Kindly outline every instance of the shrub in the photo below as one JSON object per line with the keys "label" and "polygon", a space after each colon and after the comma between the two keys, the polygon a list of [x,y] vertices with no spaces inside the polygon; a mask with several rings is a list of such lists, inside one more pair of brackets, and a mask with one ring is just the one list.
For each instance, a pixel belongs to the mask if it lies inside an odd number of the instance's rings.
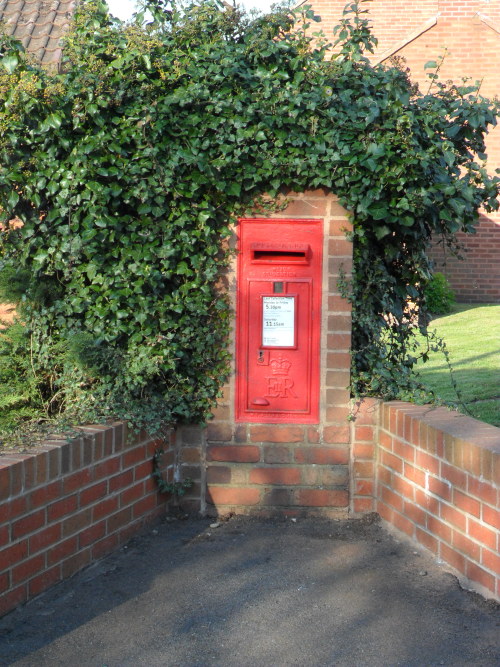
{"label": "shrub", "polygon": [[450,313],[455,302],[455,295],[443,273],[435,272],[425,286],[424,293],[424,300],[425,306],[428,312],[434,315],[440,315]]}

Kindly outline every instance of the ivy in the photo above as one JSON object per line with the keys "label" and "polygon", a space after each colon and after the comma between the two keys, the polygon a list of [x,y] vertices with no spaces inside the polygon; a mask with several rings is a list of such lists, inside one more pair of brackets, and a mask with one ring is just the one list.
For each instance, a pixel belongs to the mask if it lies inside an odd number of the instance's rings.
{"label": "ivy", "polygon": [[[452,246],[457,230],[473,231],[478,207],[497,208],[498,179],[488,176],[482,163],[485,133],[496,121],[498,106],[480,97],[473,87],[442,85],[431,67],[430,91],[421,93],[400,67],[371,66],[364,54],[375,46],[360,2],[350,4],[338,31],[338,54],[330,63],[326,58],[327,38],[310,38],[310,23],[319,20],[308,7],[252,18],[209,0],[184,7],[148,0],[154,21],[146,25],[140,13],[130,25],[111,18],[101,0],[80,3],[72,32],[67,37],[61,73],[47,72],[32,63],[15,39],[0,36],[0,220],[6,228],[0,239],[1,271],[14,272],[21,318],[37,351],[33,362],[49,372],[54,345],[58,351],[54,395],[47,412],[85,420],[114,416],[153,427],[163,421],[204,421],[228,375],[227,341],[231,333],[231,312],[220,277],[228,258],[226,238],[235,219],[289,189],[325,188],[336,193],[353,218],[354,278],[344,287],[353,304],[353,392],[394,396],[410,387],[414,360],[415,311],[425,307],[422,287],[431,275],[427,251],[431,235],[440,235]],[[16,216],[23,227],[8,224]]]}

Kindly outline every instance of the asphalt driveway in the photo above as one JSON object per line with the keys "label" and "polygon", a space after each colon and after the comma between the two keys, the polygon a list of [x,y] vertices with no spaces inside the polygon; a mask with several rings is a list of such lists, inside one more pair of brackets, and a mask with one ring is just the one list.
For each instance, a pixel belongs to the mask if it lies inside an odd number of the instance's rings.
{"label": "asphalt driveway", "polygon": [[355,666],[424,665],[500,666],[500,607],[466,591],[432,559],[393,537],[376,521],[348,521],[302,520],[270,521],[235,518],[212,528],[213,520],[171,520],[162,522],[120,550],[0,620],[0,665],[48,666],[190,666],[220,665],[229,667],[351,665]]}

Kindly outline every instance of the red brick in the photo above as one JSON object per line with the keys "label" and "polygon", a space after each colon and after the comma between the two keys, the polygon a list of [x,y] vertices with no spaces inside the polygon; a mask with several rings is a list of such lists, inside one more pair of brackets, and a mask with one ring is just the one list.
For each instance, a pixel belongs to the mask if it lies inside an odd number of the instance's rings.
{"label": "red brick", "polygon": [[56,480],[56,481],[46,484],[32,491],[29,495],[29,500],[31,508],[34,509],[44,506],[61,497],[62,491],[62,485],[60,480]]}
{"label": "red brick", "polygon": [[141,482],[130,488],[123,491],[120,495],[120,506],[124,507],[132,503],[140,498],[144,495],[144,484],[145,483]]}
{"label": "red brick", "polygon": [[10,497],[10,467],[5,462],[2,464],[0,464],[0,500],[4,500]]}
{"label": "red brick", "polygon": [[394,512],[393,521],[394,526],[398,529],[406,534],[411,537],[414,535],[415,527],[411,520],[401,514],[397,512]]}
{"label": "red brick", "polygon": [[207,484],[229,484],[231,481],[231,468],[224,466],[207,466]]}
{"label": "red brick", "polygon": [[209,446],[207,449],[207,460],[210,461],[233,462],[246,462],[251,463],[260,461],[260,448],[252,445],[244,446],[243,444],[238,446]]}
{"label": "red brick", "polygon": [[262,505],[269,506],[289,506],[294,504],[293,501],[292,492],[290,489],[280,488],[273,488],[265,493]]}
{"label": "red brick", "polygon": [[384,431],[380,431],[379,436],[379,446],[389,451],[392,451],[392,444],[393,440],[392,436],[388,433]]}
{"label": "red brick", "polygon": [[0,596],[0,617],[18,606],[23,603],[28,599],[28,590],[26,585],[22,583],[22,585]]}
{"label": "red brick", "polygon": [[259,503],[260,497],[260,490],[248,488],[229,488],[210,486],[207,490],[207,502],[214,505],[255,505]]}
{"label": "red brick", "polygon": [[30,579],[43,569],[45,568],[45,554],[39,554],[22,562],[18,566],[13,567],[11,575],[12,577],[12,585],[16,586],[21,583]]}
{"label": "red brick", "polygon": [[374,500],[371,498],[366,498],[353,498],[353,511],[358,514],[374,512]]}
{"label": "red brick", "polygon": [[408,463],[404,463],[404,476],[406,477],[420,487],[425,488],[425,474],[421,470]]}
{"label": "red brick", "polygon": [[0,570],[3,570],[26,558],[28,554],[28,541],[27,539],[20,542],[16,542],[12,544],[4,549],[0,550]]}
{"label": "red brick", "polygon": [[402,477],[394,475],[392,485],[393,490],[397,492],[401,495],[407,500],[414,501],[414,492],[415,490],[412,484]]}
{"label": "red brick", "polygon": [[344,425],[334,426],[328,426],[324,427],[323,432],[323,441],[328,444],[346,444],[350,442],[350,427],[348,423]]}
{"label": "red brick", "polygon": [[134,482],[142,481],[151,477],[153,470],[153,463],[152,459],[139,464],[135,466],[134,471]]}
{"label": "red brick", "polygon": [[134,519],[149,516],[155,509],[158,505],[158,494],[151,494],[140,500],[134,504],[133,509],[133,515]]}
{"label": "red brick", "polygon": [[47,561],[48,565],[53,565],[68,557],[72,555],[77,551],[78,547],[78,540],[76,536],[74,536],[65,540],[57,545],[53,548],[48,551],[47,557]]}
{"label": "red brick", "polygon": [[367,459],[372,460],[374,457],[374,445],[370,444],[355,442],[353,445],[353,455],[355,459]]}
{"label": "red brick", "polygon": [[66,537],[81,530],[92,523],[92,512],[91,508],[85,508],[83,511],[72,513],[62,521],[62,536]]}
{"label": "red brick", "polygon": [[283,468],[274,467],[270,468],[255,468],[250,471],[249,482],[255,484],[283,484],[292,485],[300,483],[300,472],[298,468]]}
{"label": "red brick", "polygon": [[478,518],[480,517],[480,513],[481,507],[480,502],[461,492],[457,489],[454,489],[453,494],[453,501],[456,506],[466,512]]}
{"label": "red brick", "polygon": [[116,549],[119,545],[119,538],[117,534],[112,535],[108,536],[92,545],[91,552],[91,556],[92,560],[96,560],[110,553]]}
{"label": "red brick", "polygon": [[455,467],[442,462],[441,465],[441,477],[446,480],[450,482],[454,487],[458,487],[463,490],[466,490],[467,486],[467,475],[464,471],[460,470]]}
{"label": "red brick", "polygon": [[10,573],[6,572],[0,575],[0,597],[9,587],[10,589],[10,581],[9,574]]}
{"label": "red brick", "polygon": [[388,488],[386,487],[382,487],[380,495],[382,500],[388,505],[392,507],[398,511],[398,512],[402,512],[403,508],[403,499],[398,495]]}
{"label": "red brick", "polygon": [[94,466],[94,480],[96,481],[101,479],[110,477],[119,472],[120,468],[120,457],[116,456],[115,457],[108,459],[105,461]]}
{"label": "red brick", "polygon": [[482,550],[482,557],[481,561],[484,566],[488,569],[496,573],[500,578],[500,554],[496,550],[490,551],[484,548]]}
{"label": "red brick", "polygon": [[80,507],[84,507],[87,505],[98,501],[105,497],[107,493],[108,484],[107,481],[101,481],[87,488],[82,490],[79,495],[79,501]]}
{"label": "red brick", "polygon": [[498,530],[500,527],[500,510],[493,508],[483,504],[482,517],[483,521],[491,525]]}
{"label": "red brick", "polygon": [[472,476],[468,476],[468,485],[467,489],[469,494],[478,498],[484,502],[494,506],[497,501],[497,488],[490,484],[480,481]]}
{"label": "red brick", "polygon": [[335,465],[340,465],[347,464],[349,460],[349,453],[347,448],[323,447],[312,446],[310,447],[298,447],[295,451],[294,455],[296,463]]}
{"label": "red brick", "polygon": [[458,531],[454,530],[452,538],[452,546],[454,547],[467,556],[479,562],[480,556],[480,545],[470,539]]}
{"label": "red brick", "polygon": [[259,425],[252,426],[250,428],[250,440],[253,442],[268,442],[287,443],[304,442],[304,428],[299,426],[289,426]]}
{"label": "red brick", "polygon": [[328,407],[326,411],[326,422],[332,422],[342,424],[348,419],[349,413],[349,408],[340,406],[335,406],[331,407]]}
{"label": "red brick", "polygon": [[393,438],[393,443],[392,450],[394,454],[402,458],[411,463],[413,463],[415,458],[415,450],[414,446],[406,443],[402,441],[397,438]]}
{"label": "red brick", "polygon": [[498,530],[493,530],[484,525],[481,524],[469,517],[468,524],[468,533],[470,537],[493,550],[496,549],[497,544]]}
{"label": "red brick", "polygon": [[369,461],[355,461],[352,466],[353,472],[354,477],[359,478],[373,478],[374,466],[373,462]]}
{"label": "red brick", "polygon": [[117,496],[112,496],[101,500],[101,502],[96,505],[92,508],[92,518],[93,522],[94,522],[106,516],[108,516],[118,509],[119,502]]}
{"label": "red brick", "polygon": [[48,506],[48,520],[51,522],[56,520],[76,510],[78,506],[78,499],[77,494],[73,494],[75,495],[64,498]]}
{"label": "red brick", "polygon": [[134,476],[132,468],[128,470],[120,473],[112,477],[108,480],[109,488],[109,492],[112,493],[132,484]]}
{"label": "red brick", "polygon": [[10,522],[14,519],[26,513],[28,505],[27,500],[27,496],[23,496],[25,495],[19,497],[12,500],[6,501],[0,505],[0,522]]}
{"label": "red brick", "polygon": [[92,468],[87,467],[65,477],[62,481],[62,494],[67,495],[86,486],[92,482]]}
{"label": "red brick", "polygon": [[91,526],[90,526],[81,532],[78,536],[78,548],[81,549],[87,546],[91,545],[104,536],[106,532],[106,521],[104,520]]}
{"label": "red brick", "polygon": [[287,447],[275,445],[269,446],[264,446],[264,463],[290,463],[292,459],[292,454],[291,450]]}
{"label": "red brick", "polygon": [[451,544],[452,538],[452,531],[450,527],[445,524],[440,520],[434,516],[430,515],[427,515],[427,529],[435,536],[441,541],[445,541],[449,544]]}
{"label": "red brick", "polygon": [[347,491],[339,490],[313,489],[299,489],[297,493],[297,503],[302,506],[323,507],[346,507],[348,504],[348,495]]}
{"label": "red brick", "polygon": [[312,444],[316,444],[320,442],[320,433],[318,429],[319,428],[317,428],[311,427],[307,428],[307,439],[308,443]]}
{"label": "red brick", "polygon": [[33,535],[29,539],[29,547],[30,555],[53,544],[59,540],[61,536],[61,524],[54,524],[56,525],[49,526],[41,531]]}
{"label": "red brick", "polygon": [[466,566],[466,575],[469,579],[478,583],[491,591],[495,592],[495,579],[494,575],[493,575],[474,563],[468,562]]}
{"label": "red brick", "polygon": [[12,539],[16,540],[23,536],[34,532],[45,525],[45,509],[40,509],[12,523]]}
{"label": "red brick", "polygon": [[442,519],[451,524],[455,527],[465,532],[467,523],[466,516],[462,512],[451,506],[444,503],[440,504],[440,515]]}
{"label": "red brick", "polygon": [[368,496],[373,496],[374,487],[373,482],[369,480],[357,479],[355,483],[354,493],[357,495]]}
{"label": "red brick", "polygon": [[122,454],[122,466],[121,466],[123,470],[134,467],[137,463],[143,463],[146,458],[147,451],[145,445],[140,445],[130,449],[126,451]]}
{"label": "red brick", "polygon": [[449,484],[443,481],[432,476],[428,476],[428,489],[432,494],[436,495],[445,500],[451,501],[452,490]]}
{"label": "red brick", "polygon": [[399,458],[390,453],[389,453],[384,450],[380,451],[380,460],[382,464],[401,474],[403,471],[403,461]]}
{"label": "red brick", "polygon": [[408,517],[412,522],[421,526],[426,526],[426,512],[419,507],[413,503],[409,502],[404,502],[404,507],[403,511],[404,515]]}
{"label": "red brick", "polygon": [[376,508],[378,512],[382,518],[390,523],[392,523],[394,512],[394,510],[381,501],[378,497],[377,500],[377,504]]}
{"label": "red brick", "polygon": [[74,574],[82,569],[86,566],[91,562],[91,549],[89,548],[74,555],[70,557],[62,563],[61,570],[62,568],[62,576],[64,579],[70,577]]}
{"label": "red brick", "polygon": [[45,570],[40,574],[34,577],[29,583],[29,596],[33,597],[46,590],[61,580],[61,568],[59,564],[53,567]]}
{"label": "red brick", "polygon": [[[327,350],[339,350],[343,349],[346,350],[350,348],[351,344],[351,335],[348,333],[333,333],[327,335]],[[342,382],[342,387],[347,387],[349,380],[346,382]]]}
{"label": "red brick", "polygon": [[417,525],[415,533],[415,539],[421,544],[434,553],[438,552],[439,543],[438,540],[427,532],[421,529]]}
{"label": "red brick", "polygon": [[374,428],[371,426],[359,426],[355,425],[355,438],[356,444],[360,442],[366,442],[373,443],[374,439]]}
{"label": "red brick", "polygon": [[461,573],[465,574],[467,561],[464,556],[454,549],[443,543],[442,543],[440,547],[440,558],[444,561],[449,564]]}
{"label": "red brick", "polygon": [[207,441],[213,441],[224,442],[231,441],[233,436],[233,427],[231,423],[209,423],[207,427],[206,433]]}
{"label": "red brick", "polygon": [[132,507],[129,506],[116,513],[109,517],[107,521],[107,533],[110,534],[115,532],[130,522],[133,518]]}
{"label": "red brick", "polygon": [[439,475],[439,470],[440,464],[439,459],[427,453],[417,449],[415,453],[415,465],[423,469],[436,475]]}

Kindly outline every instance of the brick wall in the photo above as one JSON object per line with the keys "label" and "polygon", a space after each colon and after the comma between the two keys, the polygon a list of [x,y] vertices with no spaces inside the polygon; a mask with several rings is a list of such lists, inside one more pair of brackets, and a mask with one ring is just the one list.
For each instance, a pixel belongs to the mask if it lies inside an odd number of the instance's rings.
{"label": "brick wall", "polygon": [[500,599],[500,429],[445,409],[394,402],[382,404],[377,453],[376,486],[376,509],[382,518],[433,553],[439,559],[453,569],[466,586],[473,588],[487,597]]}
{"label": "brick wall", "polygon": [[[24,454],[0,455],[0,616],[117,548],[126,541],[145,524],[165,511],[166,498],[158,493],[152,477],[152,458],[159,443],[144,435],[127,439],[126,425],[117,423],[109,426],[84,428],[85,435],[70,441],[51,441]],[[169,434],[169,442],[163,445],[166,450],[164,461],[166,478],[172,481],[174,464],[173,434]]]}
{"label": "brick wall", "polygon": [[[424,67],[428,61],[437,60],[446,53],[439,73],[443,81],[452,80],[460,84],[463,77],[470,77],[472,82],[481,81],[481,94],[491,98],[498,94],[498,73],[500,69],[500,0],[419,0],[413,3],[406,0],[373,0],[365,6],[375,35],[378,39],[378,46],[372,58],[373,62],[386,62],[393,56],[404,57],[405,65],[410,68],[412,80],[417,81],[424,93],[429,89],[428,72]],[[431,255],[437,262],[436,270],[444,271],[460,301],[500,303],[500,262],[494,260],[500,246],[500,211],[481,218],[477,234],[473,236],[460,236],[467,250],[464,261],[448,259],[445,268],[442,264],[442,254],[436,247]],[[322,18],[321,28],[330,39],[341,17],[346,0],[311,0],[312,7]],[[487,138],[488,166],[491,173],[500,166],[500,126],[491,130]]]}
{"label": "brick wall", "polygon": [[[263,515],[312,513],[336,517],[347,516],[349,511],[350,449],[349,402],[351,321],[350,304],[340,295],[337,284],[341,269],[349,276],[352,268],[352,246],[346,239],[346,232],[350,227],[345,210],[339,205],[336,197],[321,190],[301,194],[289,193],[287,208],[271,217],[281,219],[322,219],[324,225],[323,280],[320,377],[320,417],[318,425],[237,423],[235,419],[235,381],[234,372],[214,415],[206,430],[191,428],[177,435],[182,442],[181,455],[185,469],[196,475],[197,484],[186,500],[190,504],[201,503],[202,510],[214,515],[232,512]],[[236,279],[236,262],[226,277],[231,297],[235,299]],[[231,350],[234,360],[234,346]]]}
{"label": "brick wall", "polygon": [[445,274],[454,290],[458,300],[463,302],[495,303],[500,302],[500,226],[483,215],[475,236],[458,235],[458,239],[464,247],[463,260],[454,257],[441,245],[434,245],[431,254],[435,269]]}

